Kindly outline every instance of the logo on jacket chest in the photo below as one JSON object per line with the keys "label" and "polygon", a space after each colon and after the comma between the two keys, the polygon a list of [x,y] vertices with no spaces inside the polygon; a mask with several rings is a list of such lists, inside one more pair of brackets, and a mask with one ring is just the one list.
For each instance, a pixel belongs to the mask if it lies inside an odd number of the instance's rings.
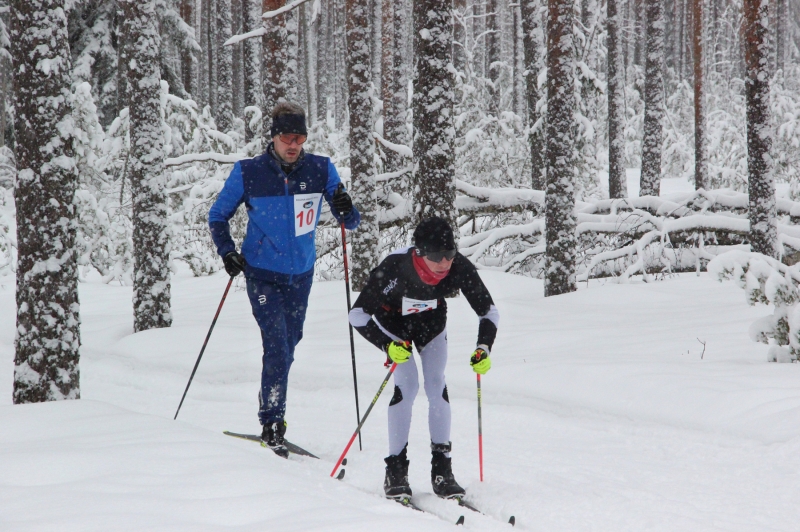
{"label": "logo on jacket chest", "polygon": [[301,191],[305,191],[307,187],[306,183],[304,182],[302,182],[298,185]]}

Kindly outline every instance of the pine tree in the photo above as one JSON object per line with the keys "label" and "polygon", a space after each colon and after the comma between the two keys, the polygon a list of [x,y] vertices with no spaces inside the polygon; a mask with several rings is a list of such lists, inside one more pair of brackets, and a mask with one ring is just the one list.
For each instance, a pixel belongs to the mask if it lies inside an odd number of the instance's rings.
{"label": "pine tree", "polygon": [[74,199],[78,179],[74,157],[72,131],[71,62],[64,0],[15,0],[12,4],[11,45],[13,60],[14,103],[16,111],[16,148],[18,176],[15,192],[17,215],[17,318],[13,401],[18,403],[80,398],[79,371],[80,321],[79,312]]}
{"label": "pine tree", "polygon": [[642,158],[640,184],[640,196],[656,196],[660,195],[662,141],[663,131],[662,121],[664,114],[664,88],[663,75],[664,21],[662,5],[662,0],[645,0],[646,22],[646,53],[644,97],[645,107],[642,146]]}
{"label": "pine tree", "polygon": [[160,42],[155,0],[120,0],[131,32],[128,36],[128,76],[130,95],[130,151],[129,169],[133,209],[134,297],[134,331],[171,326],[169,253],[170,246],[165,189],[164,158],[164,141],[161,122],[159,50]]}
{"label": "pine tree", "polygon": [[[269,124],[269,117],[275,105],[281,100],[286,98],[286,86],[285,82],[286,70],[286,40],[285,15],[279,15],[263,21],[268,32],[262,37],[262,81],[264,114],[265,118],[262,135],[264,139],[264,148],[268,145],[271,140]],[[263,12],[273,11],[284,5],[283,0],[263,0]]]}
{"label": "pine tree", "polygon": [[577,251],[574,189],[575,181],[574,141],[573,132],[575,127],[573,115],[575,108],[575,64],[573,48],[573,35],[574,13],[572,1],[564,0],[548,0],[547,47],[547,123],[546,146],[547,178],[545,206],[546,244],[545,271],[545,296],[558,295],[576,290],[576,255]]}
{"label": "pine tree", "polygon": [[222,132],[227,132],[231,130],[233,125],[233,47],[223,45],[232,35],[231,0],[216,0],[216,37],[217,59],[217,104],[215,118],[217,129]]}
{"label": "pine tree", "polygon": [[694,95],[694,130],[695,152],[695,189],[707,189],[709,185],[707,166],[707,157],[705,145],[705,118],[704,85],[704,70],[705,66],[704,57],[703,21],[704,17],[702,0],[693,0],[693,22],[692,27]]}
{"label": "pine tree", "polygon": [[372,79],[371,34],[372,11],[370,8],[371,0],[346,0],[347,63],[349,96],[348,100],[350,127],[350,163],[354,201],[361,211],[361,224],[351,237],[353,250],[352,271],[352,282],[354,290],[360,291],[368,280],[370,270],[377,265],[378,223],[377,203],[375,186],[374,147],[372,115],[371,88]]}
{"label": "pine tree", "polygon": [[545,147],[543,122],[535,130],[534,127],[540,119],[536,106],[540,98],[538,83],[538,75],[541,69],[540,51],[542,47],[543,35],[539,10],[539,0],[521,0],[521,8],[523,32],[523,43],[525,60],[527,105],[529,134],[528,138],[531,160],[531,187],[536,190],[545,190],[545,164],[544,157]]}
{"label": "pine tree", "polygon": [[621,23],[622,17],[618,7],[618,0],[607,0],[607,83],[609,155],[609,198],[627,198],[627,183],[624,165],[624,145],[625,105],[623,92],[625,81],[622,58],[622,28]]}
{"label": "pine tree", "polygon": [[772,129],[770,123],[769,100],[769,64],[768,27],[769,3],[765,0],[743,0],[743,28],[746,68],[747,148],[749,197],[750,241],[752,251],[774,257],[778,256],[775,186],[773,163],[770,151],[772,142]]}
{"label": "pine tree", "polygon": [[[244,107],[261,107],[263,92],[261,84],[261,42],[256,39],[248,39],[243,42],[244,84]],[[262,26],[261,15],[261,0],[243,0],[243,32],[250,32]],[[255,132],[250,125],[249,117],[245,122],[245,128],[246,142],[250,142],[255,136]]]}
{"label": "pine tree", "polygon": [[413,108],[414,134],[413,146],[415,171],[414,178],[415,222],[433,216],[439,216],[449,221],[452,227],[456,228],[455,189],[455,165],[454,161],[455,133],[453,121],[454,94],[452,76],[447,66],[452,62],[452,28],[451,2],[444,0],[414,0],[413,8],[414,40],[416,68],[414,74]]}

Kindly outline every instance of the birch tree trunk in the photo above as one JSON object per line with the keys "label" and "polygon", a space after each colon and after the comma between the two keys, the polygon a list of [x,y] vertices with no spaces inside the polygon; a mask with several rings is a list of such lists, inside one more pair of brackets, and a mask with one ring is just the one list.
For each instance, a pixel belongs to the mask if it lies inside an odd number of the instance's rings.
{"label": "birch tree trunk", "polygon": [[625,80],[624,72],[622,68],[621,47],[622,42],[621,17],[618,6],[618,0],[607,0],[607,79],[609,154],[609,198],[627,198],[627,183],[624,165],[624,138],[625,116],[624,88]]}
{"label": "birch tree trunk", "polygon": [[161,125],[159,52],[160,40],[155,0],[120,0],[126,18],[130,21],[128,77],[131,94],[130,105],[130,150],[129,170],[133,208],[133,239],[134,273],[133,301],[134,311],[134,330],[138,332],[152,328],[169,327],[172,321],[170,306],[170,274],[169,261],[170,245],[165,188],[164,161],[164,140]]}
{"label": "birch tree trunk", "polygon": [[414,217],[416,223],[431,216],[438,216],[447,219],[457,234],[455,199],[455,175],[454,152],[455,146],[453,116],[454,97],[453,82],[448,66],[452,60],[452,0],[414,0],[413,7],[414,40],[416,68],[414,75],[413,105],[414,135],[413,147],[415,172],[414,177],[415,209]]}
{"label": "birch tree trunk", "polygon": [[572,2],[565,0],[548,0],[547,87],[547,142],[546,147],[547,169],[547,184],[545,202],[546,247],[544,288],[546,297],[570,292],[576,290],[576,263],[577,243],[575,235],[576,221],[574,212],[575,204],[574,190],[575,182],[574,140],[575,78],[575,64],[573,46],[574,11]]}
{"label": "birch tree trunk", "polygon": [[[261,107],[263,93],[261,83],[261,44],[258,39],[246,39],[243,44],[244,82],[244,107]],[[243,0],[243,32],[249,32],[262,26],[261,17],[262,10],[261,5],[261,0]],[[245,118],[245,127],[246,143],[252,141],[255,136],[255,131],[250,125],[250,117]]]}
{"label": "birch tree trunk", "polygon": [[643,129],[641,174],[640,181],[640,196],[658,196],[660,192],[662,138],[663,130],[662,121],[664,113],[663,52],[664,33],[662,0],[646,0],[646,54],[644,100],[645,107]]}
{"label": "birch tree trunk", "polygon": [[232,36],[231,5],[231,0],[216,0],[216,29],[217,85],[216,89],[217,97],[217,104],[215,117],[217,129],[222,132],[227,132],[231,130],[233,125],[233,47],[223,45]]}
{"label": "birch tree trunk", "polygon": [[16,147],[18,178],[15,190],[18,253],[16,305],[17,309],[13,400],[14,404],[80,398],[79,372],[80,320],[79,314],[77,258],[75,247],[76,215],[73,202],[78,180],[70,129],[72,125],[71,64],[64,0],[14,0],[12,4],[11,49],[13,60],[14,99],[17,140]]}
{"label": "birch tree trunk", "polygon": [[707,158],[705,142],[704,75],[704,53],[703,26],[703,0],[693,0],[693,25],[692,29],[693,55],[694,99],[694,131],[695,153],[695,189],[705,189],[709,188],[707,165]]}
{"label": "birch tree trunk", "polygon": [[[267,32],[262,38],[262,64],[263,114],[264,118],[262,135],[264,140],[263,144],[264,148],[271,142],[270,129],[270,118],[272,110],[279,101],[286,98],[285,83],[286,70],[285,21],[285,15],[280,15],[265,21]],[[285,4],[283,0],[263,0],[263,12],[276,10]]]}
{"label": "birch tree trunk", "polygon": [[743,31],[745,51],[746,73],[745,87],[746,92],[747,148],[749,195],[750,241],[752,251],[774,257],[778,256],[775,186],[772,158],[770,154],[772,139],[772,129],[770,123],[769,98],[769,58],[768,35],[769,5],[767,0],[743,0]]}
{"label": "birch tree trunk", "polygon": [[540,117],[536,107],[540,97],[538,85],[538,75],[542,66],[542,62],[539,56],[543,41],[543,31],[539,9],[539,0],[521,0],[521,8],[523,32],[523,44],[525,59],[527,108],[528,112],[528,126],[530,130],[528,137],[531,160],[531,185],[534,190],[544,190],[546,171],[544,156],[545,152],[544,125],[544,119],[539,124]]}
{"label": "birch tree trunk", "polygon": [[371,92],[372,79],[371,32],[371,24],[373,17],[370,0],[346,0],[346,18],[348,101],[350,129],[350,161],[353,199],[361,212],[361,224],[352,234],[352,284],[354,290],[359,291],[364,287],[369,277],[369,271],[378,264],[377,248],[378,240],[378,213],[375,183],[374,150]]}

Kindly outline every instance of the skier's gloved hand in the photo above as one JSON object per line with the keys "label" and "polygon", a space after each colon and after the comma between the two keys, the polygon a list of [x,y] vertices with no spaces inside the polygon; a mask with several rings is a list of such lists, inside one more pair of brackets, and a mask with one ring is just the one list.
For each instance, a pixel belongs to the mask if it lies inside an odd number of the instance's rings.
{"label": "skier's gloved hand", "polygon": [[339,215],[343,217],[347,217],[353,209],[353,205],[352,200],[345,188],[344,184],[340,183],[332,198],[332,205]]}
{"label": "skier's gloved hand", "polygon": [[473,353],[470,362],[474,372],[483,375],[487,373],[491,367],[491,361],[488,353],[483,347],[478,347]]}
{"label": "skier's gloved hand", "polygon": [[389,358],[395,363],[400,364],[407,362],[411,355],[412,354],[410,342],[399,342],[393,341],[386,345],[386,352]]}
{"label": "skier's gloved hand", "polygon": [[225,270],[230,276],[235,277],[244,271],[246,266],[246,262],[243,256],[235,251],[233,251],[226,254],[223,259]]}

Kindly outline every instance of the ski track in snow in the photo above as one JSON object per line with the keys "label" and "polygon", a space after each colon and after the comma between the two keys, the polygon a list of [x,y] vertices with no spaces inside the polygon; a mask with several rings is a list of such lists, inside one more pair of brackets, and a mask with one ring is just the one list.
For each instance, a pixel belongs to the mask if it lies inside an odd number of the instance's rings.
{"label": "ski track in snow", "polygon": [[[594,279],[574,293],[544,300],[541,281],[494,272],[481,272],[502,314],[491,370],[483,379],[485,483],[478,482],[476,384],[468,362],[477,332],[477,320],[463,297],[450,301],[448,389],[453,410],[453,463],[455,476],[488,518],[431,495],[427,403],[422,389],[415,405],[409,448],[411,486],[420,505],[440,517],[414,512],[382,498],[383,462],[387,447],[386,410],[392,388],[388,386],[363,429],[364,451],[351,448],[343,482],[327,476],[356,425],[343,282],[315,282],[305,329],[290,377],[287,438],[321,457],[280,459],[253,443],[224,436],[222,430],[256,433],[261,343],[240,278],[227,300],[177,421],[172,419],[224,288],[225,275],[194,279],[183,274],[172,278],[174,327],[132,334],[131,289],[89,281],[80,285],[82,330],[81,401],[11,406],[15,309],[12,277],[0,278],[0,387],[0,530],[254,530],[451,530],[458,515],[466,516],[466,530],[511,530],[506,522],[513,513],[519,530],[566,531],[796,531],[800,513],[794,497],[800,466],[800,365],[766,363],[767,346],[750,342],[746,329],[770,309],[746,306],[744,292],[731,282],[719,283],[704,274],[675,276],[654,283],[618,285]],[[356,341],[361,412],[366,410],[385,374],[382,354],[357,336]]]}

